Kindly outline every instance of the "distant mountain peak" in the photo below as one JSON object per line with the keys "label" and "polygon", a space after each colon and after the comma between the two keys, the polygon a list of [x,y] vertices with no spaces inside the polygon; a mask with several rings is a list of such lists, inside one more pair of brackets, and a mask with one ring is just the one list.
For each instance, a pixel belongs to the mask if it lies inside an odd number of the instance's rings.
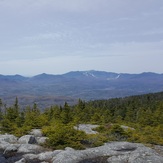
{"label": "distant mountain peak", "polygon": [[48,74],[44,73],[31,77],[24,77],[20,75],[0,75],[0,98],[8,98],[16,96],[38,96],[58,97],[59,96],[75,98],[75,99],[80,98],[86,100],[102,99],[106,99],[116,97],[122,97],[130,95],[141,94],[152,92],[156,92],[163,91],[163,74],[160,74],[147,72],[139,74],[118,73],[101,71],[90,70],[88,71],[72,71],[65,74],[57,75]]}

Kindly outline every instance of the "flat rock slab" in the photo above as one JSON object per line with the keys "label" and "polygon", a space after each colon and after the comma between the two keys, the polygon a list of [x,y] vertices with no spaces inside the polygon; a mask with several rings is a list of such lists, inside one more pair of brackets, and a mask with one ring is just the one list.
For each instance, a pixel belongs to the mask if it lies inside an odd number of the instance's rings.
{"label": "flat rock slab", "polygon": [[[120,142],[114,142],[106,143],[102,146],[93,148],[89,148],[84,150],[76,150],[72,148],[68,147],[63,150],[53,150],[45,149],[39,145],[35,143],[40,139],[40,143],[45,141],[48,138],[44,137],[35,137],[36,135],[41,136],[38,130],[34,130],[35,135],[25,135],[18,139],[13,135],[0,135],[0,163],[7,163],[11,162],[20,163],[50,163],[48,162],[55,163],[127,163],[163,163],[163,155],[162,157],[163,146],[153,146],[154,149],[147,147],[142,144],[138,143]],[[84,131],[89,134],[95,134],[97,133],[91,129],[98,127],[98,125],[82,124],[76,128]]]}
{"label": "flat rock slab", "polygon": [[103,158],[103,161],[110,163],[127,163],[125,162],[132,163],[144,163],[148,162],[153,163],[163,163],[163,157],[150,148],[146,147],[143,145],[138,143],[118,142],[113,142],[111,143],[107,143],[104,145],[99,147],[87,149],[85,150],[80,150],[66,149],[65,151],[61,152],[53,158],[53,163],[99,163],[97,162],[93,162],[93,160],[100,161],[98,160]]}
{"label": "flat rock slab", "polygon": [[91,130],[95,128],[96,128],[100,125],[85,124],[79,124],[79,125],[74,127],[75,129],[83,131],[87,134],[96,134],[99,132],[96,131]]}

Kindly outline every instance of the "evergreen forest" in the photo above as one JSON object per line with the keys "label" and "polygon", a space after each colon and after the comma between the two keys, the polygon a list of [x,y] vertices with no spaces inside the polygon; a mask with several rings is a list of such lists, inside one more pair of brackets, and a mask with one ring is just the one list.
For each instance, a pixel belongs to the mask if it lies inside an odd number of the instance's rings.
{"label": "evergreen forest", "polygon": [[[42,129],[44,135],[48,137],[47,141],[43,146],[53,149],[62,149],[66,147],[71,147],[77,149],[84,149],[88,147],[93,147],[101,145],[106,142],[111,141],[121,141],[138,142],[146,144],[155,145],[163,145],[163,92],[158,93],[149,94],[133,96],[122,98],[117,98],[106,100],[100,100],[90,101],[86,102],[79,99],[77,105],[70,106],[67,102],[62,106],[58,106],[56,105],[49,108],[45,108],[44,111],[40,111],[40,110],[35,102],[32,107],[28,106],[24,109],[20,109],[18,98],[16,98],[14,103],[11,107],[6,107],[2,100],[0,100],[0,129],[1,133],[13,134],[19,137],[23,135],[28,134],[31,129],[37,128]],[[100,126],[95,129],[98,133],[96,134],[89,134],[89,135],[82,131],[73,128],[80,124],[96,124]],[[122,127],[127,126],[129,127]]]}

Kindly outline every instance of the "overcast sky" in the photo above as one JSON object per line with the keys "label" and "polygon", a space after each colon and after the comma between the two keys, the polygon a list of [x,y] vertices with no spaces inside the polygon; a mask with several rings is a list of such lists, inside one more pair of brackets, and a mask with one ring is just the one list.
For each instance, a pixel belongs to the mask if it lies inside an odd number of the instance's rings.
{"label": "overcast sky", "polygon": [[55,74],[61,74],[69,71],[84,70],[100,70],[120,73],[124,72],[131,73],[152,72],[163,73],[163,0],[0,0],[0,74],[20,74],[26,76],[30,76],[42,73]]}

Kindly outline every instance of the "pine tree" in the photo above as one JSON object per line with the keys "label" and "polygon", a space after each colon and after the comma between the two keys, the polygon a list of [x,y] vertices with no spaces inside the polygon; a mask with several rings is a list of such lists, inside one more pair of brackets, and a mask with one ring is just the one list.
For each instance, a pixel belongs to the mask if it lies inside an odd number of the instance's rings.
{"label": "pine tree", "polygon": [[3,118],[3,113],[2,108],[3,104],[1,98],[0,101],[0,122]]}
{"label": "pine tree", "polygon": [[70,122],[72,119],[71,113],[70,112],[70,108],[67,102],[65,102],[64,106],[61,113],[61,117],[62,123],[66,124]]}

